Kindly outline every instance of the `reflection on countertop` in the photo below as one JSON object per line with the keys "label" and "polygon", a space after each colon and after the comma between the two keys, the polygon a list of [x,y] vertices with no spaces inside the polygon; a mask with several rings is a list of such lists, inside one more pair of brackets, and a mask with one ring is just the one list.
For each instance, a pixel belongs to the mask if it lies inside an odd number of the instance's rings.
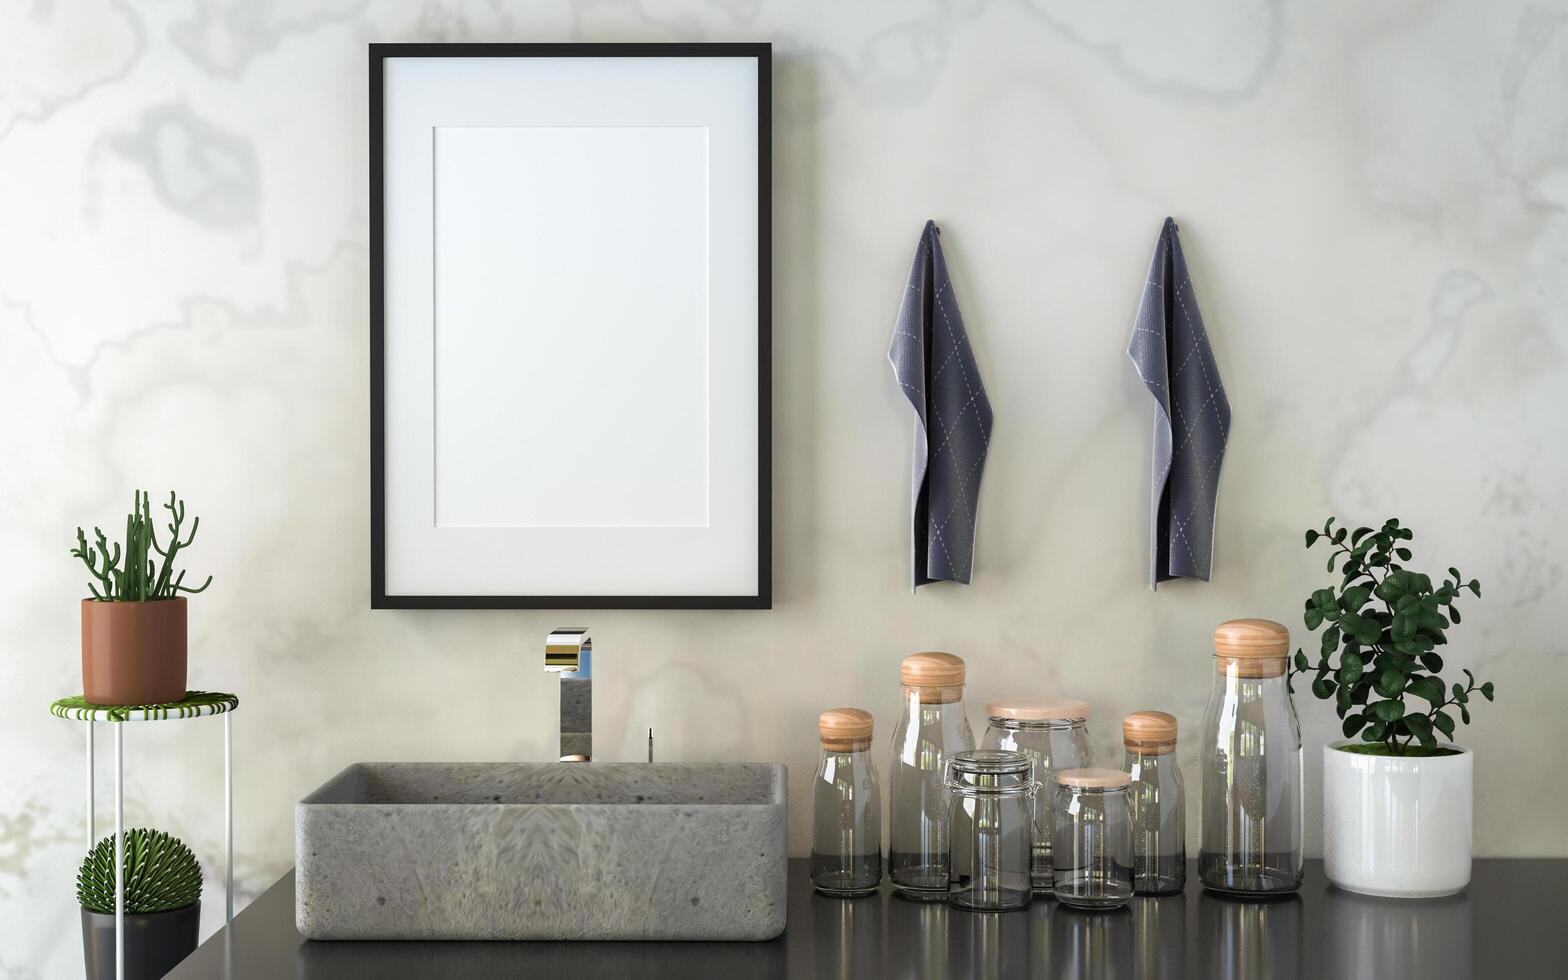
{"label": "reflection on countertop", "polygon": [[1300,894],[1265,900],[1240,900],[1201,891],[1194,882],[1183,895],[1134,899],[1128,908],[1110,912],[1079,912],[1047,899],[1014,913],[973,913],[897,897],[886,885],[878,895],[856,900],[830,899],[810,892],[807,861],[790,861],[788,929],[779,940],[761,943],[564,943],[308,942],[294,930],[293,875],[284,877],[170,975],[173,980],[301,977],[333,980],[515,976],[735,978],[807,977],[846,980],[880,977],[944,980],[1035,978],[1058,980],[1215,980],[1219,978],[1294,980],[1421,977],[1425,980],[1562,976],[1556,941],[1560,911],[1568,905],[1568,860],[1480,860],[1467,891],[1450,898],[1419,901],[1369,898],[1328,886],[1319,861],[1309,861]]}

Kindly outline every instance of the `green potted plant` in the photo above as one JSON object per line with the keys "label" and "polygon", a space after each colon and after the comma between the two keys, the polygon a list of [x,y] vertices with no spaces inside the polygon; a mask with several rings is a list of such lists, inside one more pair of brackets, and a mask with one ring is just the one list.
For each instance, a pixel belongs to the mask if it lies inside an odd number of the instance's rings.
{"label": "green potted plant", "polygon": [[[161,831],[132,828],[124,833],[124,977],[128,980],[161,978],[196,948],[199,936],[201,872],[193,853],[181,840]],[[115,976],[115,866],[113,835],[98,842],[82,862],[77,881],[87,979],[112,980]]]}
{"label": "green potted plant", "polygon": [[1494,698],[1494,684],[1478,682],[1470,669],[1462,670],[1467,682],[1448,684],[1442,676],[1448,629],[1461,621],[1457,601],[1465,591],[1480,597],[1480,582],[1464,580],[1456,567],[1436,586],[1429,576],[1406,568],[1413,533],[1393,517],[1379,528],[1336,529],[1331,517],[1320,530],[1306,531],[1307,548],[1324,541],[1331,550],[1327,570],[1339,569],[1339,585],[1314,591],[1306,601],[1303,617],[1308,630],[1322,630],[1317,662],[1298,649],[1291,674],[1313,673],[1312,694],[1335,703],[1345,739],[1324,746],[1324,853],[1326,874],[1336,885],[1362,894],[1400,897],[1435,897],[1459,892],[1470,878],[1473,757],[1470,749],[1452,744],[1457,720],[1468,725],[1472,697]]}
{"label": "green potted plant", "polygon": [[81,602],[83,689],[87,703],[106,705],[140,705],[180,701],[186,694],[187,615],[185,594],[200,593],[211,584],[211,576],[199,587],[184,586],[185,571],[175,571],[176,557],[193,542],[200,518],[193,519],[188,535],[181,539],[186,506],[172,491],[163,507],[170,512],[164,541],[160,544],[147,493],[137,490],[132,512],[127,516],[124,542],[110,542],[101,528],[94,527],[95,542],[90,544],[82,528],[77,527],[77,544],[70,553],[82,561],[94,578],[88,583],[92,595]]}

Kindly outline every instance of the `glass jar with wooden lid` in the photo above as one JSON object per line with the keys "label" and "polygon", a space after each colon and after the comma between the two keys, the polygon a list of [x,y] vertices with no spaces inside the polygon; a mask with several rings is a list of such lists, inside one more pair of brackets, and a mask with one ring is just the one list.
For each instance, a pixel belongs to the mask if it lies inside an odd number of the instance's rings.
{"label": "glass jar with wooden lid", "polygon": [[870,754],[874,722],[870,713],[858,708],[842,707],[823,712],[819,718],[820,759],[814,787],[814,814],[811,874],[814,887],[822,893],[838,897],[856,897],[875,893],[882,878],[880,786]]}
{"label": "glass jar with wooden lid", "polygon": [[1079,908],[1104,909],[1126,905],[1132,894],[1132,844],[1128,798],[1130,775],[1119,770],[1099,768],[1081,768],[1056,773],[1053,845],[1053,890],[1060,903]]}
{"label": "glass jar with wooden lid", "polygon": [[1175,755],[1178,727],[1176,717],[1162,711],[1139,711],[1125,716],[1122,726],[1125,752],[1124,767],[1130,776],[1129,803],[1133,841],[1134,892],[1140,894],[1168,894],[1182,892],[1186,878],[1184,785]]}
{"label": "glass jar with wooden lid", "polygon": [[1052,882],[1051,842],[1052,838],[1055,772],[1062,770],[1093,766],[1087,728],[1088,702],[1079,699],[1060,697],[1018,697],[990,701],[986,706],[988,724],[982,744],[985,748],[1019,752],[1035,763],[1036,778],[1045,789],[1035,796],[1033,851],[1031,863],[1033,888],[1037,892],[1050,892]]}
{"label": "glass jar with wooden lid", "polygon": [[889,877],[904,896],[919,900],[944,901],[948,890],[948,792],[944,780],[945,761],[958,752],[976,748],[964,707],[965,663],[959,656],[943,652],[924,652],[906,656],[900,667],[903,707],[893,734],[893,757],[891,781]]}
{"label": "glass jar with wooden lid", "polygon": [[1221,624],[1214,632],[1213,684],[1202,737],[1203,794],[1200,876],[1205,887],[1231,893],[1262,894],[1294,892],[1301,884],[1303,863],[1304,792],[1300,728],[1288,688],[1289,631],[1282,624],[1264,619],[1238,619]]}

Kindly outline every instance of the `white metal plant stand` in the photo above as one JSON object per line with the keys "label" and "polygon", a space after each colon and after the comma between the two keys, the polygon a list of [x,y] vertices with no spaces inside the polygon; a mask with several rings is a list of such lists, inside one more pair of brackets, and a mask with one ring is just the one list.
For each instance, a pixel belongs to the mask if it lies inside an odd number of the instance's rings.
{"label": "white metal plant stand", "polygon": [[124,977],[124,897],[123,722],[164,721],[223,714],[224,750],[225,924],[233,920],[233,838],[231,713],[238,708],[238,698],[230,693],[190,691],[181,701],[155,705],[127,706],[109,706],[90,704],[81,696],[62,698],[51,705],[51,713],[57,717],[85,722],[86,740],[87,839],[89,852],[97,843],[95,821],[95,721],[114,723],[114,847],[116,888],[115,899],[115,977],[120,980]]}

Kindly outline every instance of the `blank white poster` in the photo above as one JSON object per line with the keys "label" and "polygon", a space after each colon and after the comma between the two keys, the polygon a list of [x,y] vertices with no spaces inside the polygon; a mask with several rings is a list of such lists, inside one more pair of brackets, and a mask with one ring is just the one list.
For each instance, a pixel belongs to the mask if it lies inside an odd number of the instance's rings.
{"label": "blank white poster", "polygon": [[592,527],[704,526],[708,521],[708,319],[707,130],[699,127],[440,127],[434,138],[435,520],[441,526]]}

